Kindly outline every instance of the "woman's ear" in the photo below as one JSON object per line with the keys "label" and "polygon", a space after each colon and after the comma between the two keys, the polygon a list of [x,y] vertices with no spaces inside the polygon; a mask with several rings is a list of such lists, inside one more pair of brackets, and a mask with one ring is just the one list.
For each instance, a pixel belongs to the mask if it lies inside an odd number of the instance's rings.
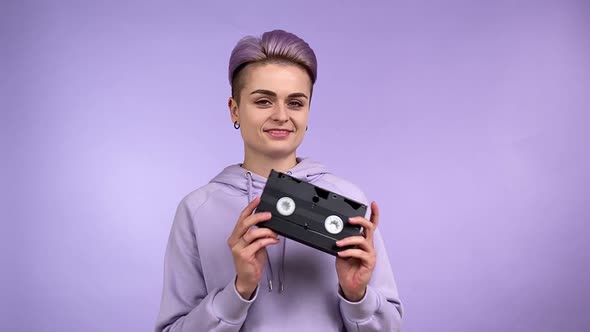
{"label": "woman's ear", "polygon": [[239,122],[238,117],[239,119],[239,108],[237,103],[234,99],[233,97],[229,97],[228,104],[228,108],[229,110],[232,123],[234,123],[237,121]]}

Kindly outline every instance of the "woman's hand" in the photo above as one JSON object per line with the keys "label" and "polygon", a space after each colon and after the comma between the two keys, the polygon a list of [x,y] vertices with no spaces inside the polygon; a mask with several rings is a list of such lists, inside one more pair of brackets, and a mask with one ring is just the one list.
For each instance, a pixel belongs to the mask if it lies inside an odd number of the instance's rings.
{"label": "woman's hand", "polygon": [[263,269],[267,257],[266,246],[279,243],[277,234],[268,228],[252,228],[255,224],[271,219],[271,212],[266,212],[256,213],[252,214],[260,202],[260,198],[256,198],[243,210],[239,217],[232,233],[227,241],[228,245],[231,249],[233,257],[235,269],[237,275],[235,285],[238,292],[244,299],[250,299],[255,290],[262,275]]}
{"label": "woman's hand", "polygon": [[376,254],[373,241],[374,233],[379,222],[379,211],[376,202],[371,202],[371,214],[370,221],[362,217],[358,217],[350,218],[349,223],[364,227],[362,235],[348,237],[337,242],[336,243],[338,247],[350,246],[350,245],[357,247],[339,252],[336,261],[336,268],[340,287],[345,298],[352,302],[358,302],[364,297],[366,290],[376,263]]}

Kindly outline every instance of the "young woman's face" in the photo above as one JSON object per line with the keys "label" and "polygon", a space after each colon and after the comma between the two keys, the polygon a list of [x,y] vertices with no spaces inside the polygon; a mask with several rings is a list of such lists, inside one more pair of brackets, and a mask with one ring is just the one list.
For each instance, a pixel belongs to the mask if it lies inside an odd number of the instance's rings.
{"label": "young woman's face", "polygon": [[240,101],[239,106],[231,97],[229,104],[233,123],[238,120],[246,149],[246,153],[263,156],[275,159],[288,157],[296,153],[295,151],[302,141],[306,130],[310,103],[311,81],[306,71],[298,66],[285,64],[253,64],[245,68],[243,73],[244,85],[240,93]]}

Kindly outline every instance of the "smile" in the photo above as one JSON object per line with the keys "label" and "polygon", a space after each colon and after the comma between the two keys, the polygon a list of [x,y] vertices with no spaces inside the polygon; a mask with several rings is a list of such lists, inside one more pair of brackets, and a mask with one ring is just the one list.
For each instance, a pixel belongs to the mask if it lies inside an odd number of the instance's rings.
{"label": "smile", "polygon": [[290,130],[282,129],[271,129],[269,130],[265,130],[265,132],[274,138],[281,138],[288,137],[291,132]]}

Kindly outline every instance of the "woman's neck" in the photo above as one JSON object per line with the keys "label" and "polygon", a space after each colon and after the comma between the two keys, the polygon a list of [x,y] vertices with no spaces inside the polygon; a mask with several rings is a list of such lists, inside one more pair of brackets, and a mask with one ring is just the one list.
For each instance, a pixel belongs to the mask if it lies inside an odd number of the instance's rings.
{"label": "woman's neck", "polygon": [[253,156],[246,153],[243,164],[241,166],[246,169],[267,179],[271,170],[274,169],[280,172],[286,172],[295,166],[297,163],[295,152],[287,157],[278,159],[267,157],[269,156],[259,156],[261,155]]}

